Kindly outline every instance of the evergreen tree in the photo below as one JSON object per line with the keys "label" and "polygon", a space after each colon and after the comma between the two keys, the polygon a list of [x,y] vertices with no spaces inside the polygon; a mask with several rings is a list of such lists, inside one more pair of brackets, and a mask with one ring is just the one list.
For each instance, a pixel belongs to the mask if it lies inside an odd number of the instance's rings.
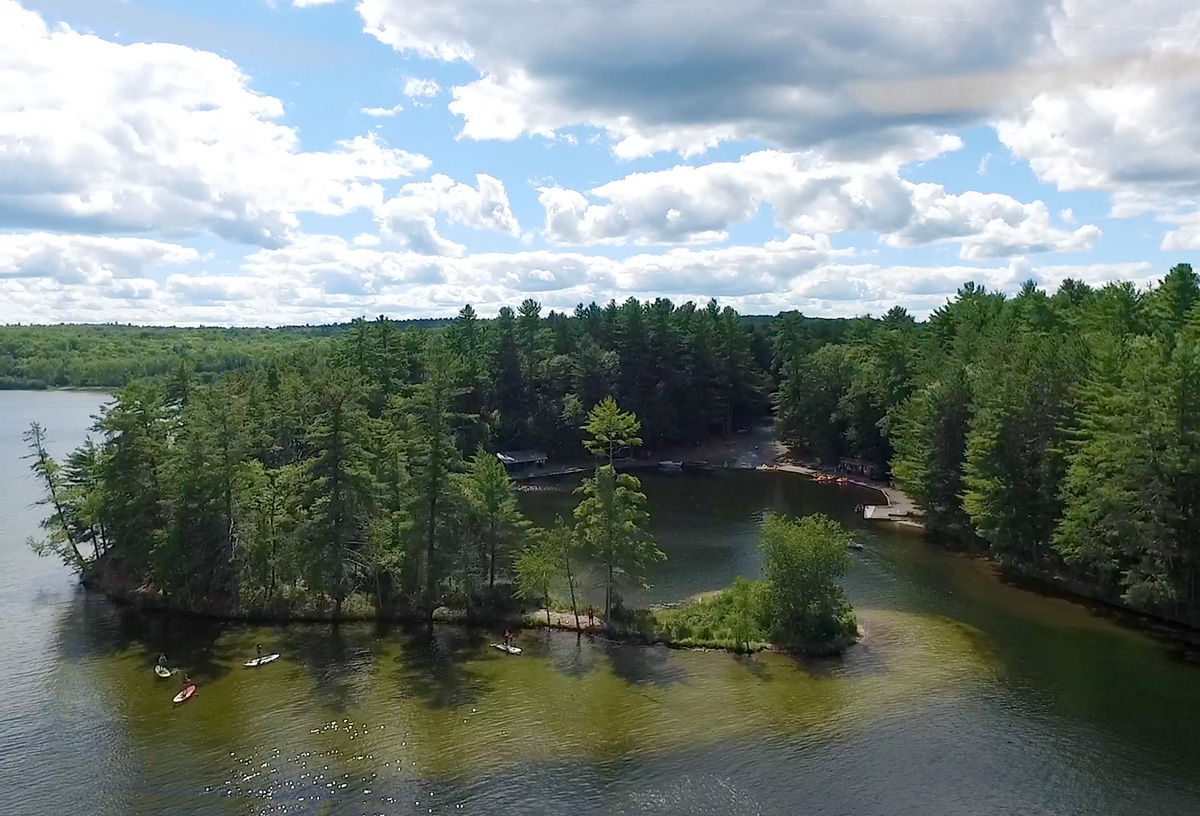
{"label": "evergreen tree", "polygon": [[647,568],[654,562],[664,560],[665,556],[655,545],[644,528],[649,516],[645,509],[645,496],[640,491],[640,481],[630,474],[618,474],[611,465],[603,465],[575,491],[583,497],[575,510],[576,534],[604,570],[605,602],[605,620],[609,619],[613,603],[615,584],[618,578],[625,577],[639,587],[643,586]]}

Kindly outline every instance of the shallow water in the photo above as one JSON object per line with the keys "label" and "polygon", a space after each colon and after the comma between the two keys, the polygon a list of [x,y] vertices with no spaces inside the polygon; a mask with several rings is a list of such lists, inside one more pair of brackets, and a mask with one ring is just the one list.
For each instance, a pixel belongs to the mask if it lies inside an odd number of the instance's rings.
{"label": "shallow water", "polygon": [[[869,634],[843,659],[803,661],[615,645],[566,634],[523,633],[519,658],[487,647],[496,637],[451,627],[439,629],[433,644],[412,633],[369,626],[248,628],[125,612],[76,590],[62,566],[34,557],[23,544],[41,516],[36,485],[26,474],[19,434],[33,418],[48,426],[56,454],[79,442],[100,399],[93,394],[0,392],[0,760],[0,812],[7,814],[125,813],[266,814],[467,813],[490,814],[1192,814],[1200,812],[1200,669],[1174,661],[1163,646],[1060,600],[1045,598],[999,584],[983,563],[940,551],[912,535],[862,526],[851,511],[871,494],[813,483],[789,474],[719,472],[710,477],[646,475],[656,537],[671,559],[653,576],[652,600],[670,600],[717,587],[758,568],[754,531],[764,511],[828,512],[856,526],[865,541],[846,584]],[[163,650],[198,681],[201,691],[183,707],[170,706],[175,681],[157,680],[149,669]],[[570,482],[522,498],[539,521],[570,512]],[[259,671],[242,668],[258,642],[284,657]]]}

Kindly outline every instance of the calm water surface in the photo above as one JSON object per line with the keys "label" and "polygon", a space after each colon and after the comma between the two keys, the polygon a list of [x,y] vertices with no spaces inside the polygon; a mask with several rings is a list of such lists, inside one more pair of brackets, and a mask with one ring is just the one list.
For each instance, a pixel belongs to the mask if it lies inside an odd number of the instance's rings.
{"label": "calm water surface", "polygon": [[[253,629],[126,613],[75,589],[64,567],[32,556],[24,543],[42,516],[37,485],[26,473],[20,434],[32,419],[47,425],[56,454],[80,442],[101,399],[92,393],[0,393],[0,814],[195,814],[880,814],[1200,814],[1200,669],[1175,662],[1161,645],[1062,602],[1000,585],[981,564],[939,551],[914,536],[860,526],[851,510],[871,495],[811,483],[791,475],[724,471],[708,478],[647,476],[655,532],[670,560],[653,579],[652,599],[674,600],[756,572],[755,531],[764,511],[830,512],[860,530],[866,549],[857,553],[847,586],[869,633],[843,660],[807,661],[619,646],[562,634],[524,634],[524,655],[513,659],[487,647],[493,636],[452,628],[440,629],[433,644],[404,631],[362,626]],[[172,709],[173,681],[156,680],[149,668],[162,650],[201,683],[195,699]],[[570,512],[572,484],[559,484],[522,498],[539,521]],[[258,641],[285,656],[260,672],[240,668]]]}

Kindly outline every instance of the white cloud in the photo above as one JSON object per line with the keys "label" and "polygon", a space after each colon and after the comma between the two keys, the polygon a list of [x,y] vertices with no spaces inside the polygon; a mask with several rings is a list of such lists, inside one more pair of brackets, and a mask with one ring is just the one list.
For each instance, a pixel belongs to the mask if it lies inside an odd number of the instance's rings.
{"label": "white cloud", "polygon": [[1060,219],[1065,223],[1069,225],[1073,225],[1077,223],[1077,220],[1072,208],[1067,207],[1061,210],[1059,214]]}
{"label": "white cloud", "polygon": [[1194,212],[1183,216],[1173,215],[1165,215],[1163,220],[1180,225],[1176,229],[1169,231],[1162,240],[1160,249],[1167,251],[1172,251],[1192,249],[1200,249],[1200,212]]}
{"label": "white cloud", "polygon": [[403,89],[404,95],[411,98],[422,97],[433,97],[438,95],[441,90],[439,85],[435,80],[422,78],[406,77]]}
{"label": "white cloud", "polygon": [[61,26],[51,28],[37,15],[8,0],[0,0],[0,131],[0,226],[91,232],[157,232],[170,236],[206,231],[237,242],[274,245],[298,225],[298,212],[338,215],[382,200],[381,180],[401,178],[429,165],[424,157],[388,148],[372,135],[339,142],[332,151],[301,151],[296,131],[277,122],[285,111],[279,99],[254,92],[236,64],[214,54],[171,44],[117,44]]}
{"label": "white cloud", "polygon": [[1085,225],[1071,232],[1054,227],[1051,223],[1049,211],[1043,202],[1022,203],[1006,195],[971,191],[958,195],[947,194],[941,185],[925,183],[913,186],[914,219],[903,228],[885,237],[887,244],[898,247],[910,247],[930,243],[961,241],[960,257],[969,261],[1044,252],[1076,252],[1090,250],[1101,237],[1101,230],[1093,225]]}
{"label": "white cloud", "polygon": [[621,260],[572,252],[534,251],[477,254],[464,257],[439,257],[355,248],[336,236],[313,235],[283,249],[257,251],[246,259],[242,270],[260,284],[246,286],[247,291],[269,292],[281,281],[294,287],[298,301],[342,310],[340,319],[382,310],[398,314],[450,315],[468,301],[485,313],[533,296],[550,308],[569,309],[579,302],[662,296],[678,300],[704,300],[713,295],[750,314],[798,308],[815,315],[879,314],[898,303],[922,314],[938,307],[967,280],[1013,293],[1030,277],[1053,288],[1069,276],[1095,285],[1122,278],[1144,283],[1151,279],[1150,264],[1035,265],[1022,256],[998,267],[889,265],[855,262],[853,250],[835,249],[824,236],[795,236],[761,245],[696,250],[681,248],[658,254],[640,254]]}
{"label": "white cloud", "polygon": [[[550,308],[570,310],[576,303],[631,297],[703,301],[712,295],[748,314],[798,308],[812,315],[842,316],[882,312],[899,303],[920,316],[941,305],[967,280],[1014,293],[1030,277],[1053,289],[1068,276],[1096,285],[1121,278],[1144,284],[1154,278],[1150,264],[1037,266],[1020,257],[1002,266],[911,266],[856,262],[853,251],[834,248],[825,237],[794,236],[760,246],[673,250],[660,254],[639,254],[622,260],[573,252],[533,251],[479,254],[463,257],[431,256],[362,247],[333,235],[297,235],[286,247],[253,251],[238,268],[195,271],[185,266],[197,256],[182,247],[147,248],[136,239],[123,239],[128,261],[107,265],[114,273],[89,272],[85,281],[59,273],[20,277],[0,275],[0,322],[115,321],[142,323],[270,325],[343,321],[364,314],[407,316],[453,315],[467,301],[484,314],[533,296]],[[186,265],[161,280],[153,270],[176,262]]]}
{"label": "white cloud", "polygon": [[390,108],[370,107],[364,107],[360,109],[360,112],[368,116],[375,117],[392,117],[403,110],[403,106],[398,104]]}
{"label": "white cloud", "polygon": [[76,235],[57,235],[45,233],[0,234],[0,279],[39,278],[70,284],[106,285],[117,279],[140,277],[151,268],[162,266],[178,266],[200,260],[200,254],[193,248],[141,238]]}
{"label": "white cloud", "polygon": [[992,157],[992,153],[985,153],[979,163],[977,170],[977,175],[984,175],[988,172],[990,160]]}
{"label": "white cloud", "polygon": [[[630,157],[668,149],[694,154],[719,141],[758,138],[791,149],[836,142],[842,151],[864,153],[910,139],[912,129],[948,122],[955,112],[878,112],[848,96],[847,84],[904,75],[951,75],[1013,68],[1041,48],[1051,28],[1045,0],[965,2],[961,0],[901,0],[884,8],[873,0],[850,0],[834,9],[800,8],[786,0],[759,0],[751,5],[684,7],[647,2],[611,4],[525,2],[518,0],[361,0],[357,6],[367,32],[397,49],[444,60],[466,60],[480,72],[479,80],[455,88],[451,109],[464,118],[463,134],[469,138],[510,139],[523,134],[548,134],[572,125],[591,125],[609,132],[619,155]],[[1022,19],[1022,25],[996,25],[1000,19]],[[960,120],[978,116],[972,108]]]}
{"label": "white cloud", "polygon": [[889,246],[909,247],[933,243],[960,242],[962,258],[975,260],[1017,254],[1091,249],[1101,232],[1090,224],[1071,232],[1052,226],[1048,208],[1041,202],[1023,203],[1006,195],[971,192],[950,195],[940,184],[908,182],[899,176],[900,165],[959,147],[956,138],[946,137],[926,143],[920,152],[891,154],[872,162],[831,162],[817,155],[762,151],[746,155],[736,162],[720,162],[631,175],[591,190],[591,195],[608,203],[592,203],[581,193],[556,187],[539,187],[539,197],[545,212],[545,235],[554,243],[573,245],[614,244],[702,244],[725,240],[732,225],[752,219],[764,204],[772,206],[777,226],[790,233],[881,233]]}
{"label": "white cloud", "polygon": [[473,229],[500,232],[515,236],[520,236],[519,224],[513,215],[503,183],[491,176],[478,174],[476,188],[455,181],[447,176],[438,173],[430,181],[404,185],[396,196],[378,206],[375,211],[384,237],[394,240],[420,254],[462,256],[466,248],[438,234],[436,215],[443,212],[450,221]]}
{"label": "white cloud", "polygon": [[[1052,43],[1067,67],[1061,80],[1037,85],[1027,98],[1009,106],[996,124],[998,137],[1015,155],[1027,159],[1039,179],[1066,191],[1093,190],[1111,194],[1114,218],[1148,212],[1188,219],[1200,201],[1200,54],[1194,32],[1200,27],[1200,6],[1179,0],[1142,4],[1117,3],[1113,0],[1071,0],[1053,15]],[[1169,233],[1163,248],[1189,247],[1186,229]]]}

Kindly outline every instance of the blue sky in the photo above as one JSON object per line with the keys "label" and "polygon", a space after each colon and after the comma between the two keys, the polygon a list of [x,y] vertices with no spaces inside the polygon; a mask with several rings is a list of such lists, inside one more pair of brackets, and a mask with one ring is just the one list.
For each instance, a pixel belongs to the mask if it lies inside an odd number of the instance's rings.
{"label": "blue sky", "polygon": [[967,279],[1010,292],[1031,277],[1051,289],[1066,277],[1147,284],[1200,247],[1200,70],[1196,44],[1200,15],[1189,3],[1161,0],[1135,9],[1109,0],[901,2],[674,4],[653,0],[271,0],[0,0],[0,79],[13,91],[0,98],[0,320],[266,325],[332,321],[381,312],[399,317],[451,314],[468,301],[484,314],[533,296],[551,308],[630,297],[717,298],[750,314],[796,308],[817,315],[877,314],[898,303],[921,315],[941,304]]}

